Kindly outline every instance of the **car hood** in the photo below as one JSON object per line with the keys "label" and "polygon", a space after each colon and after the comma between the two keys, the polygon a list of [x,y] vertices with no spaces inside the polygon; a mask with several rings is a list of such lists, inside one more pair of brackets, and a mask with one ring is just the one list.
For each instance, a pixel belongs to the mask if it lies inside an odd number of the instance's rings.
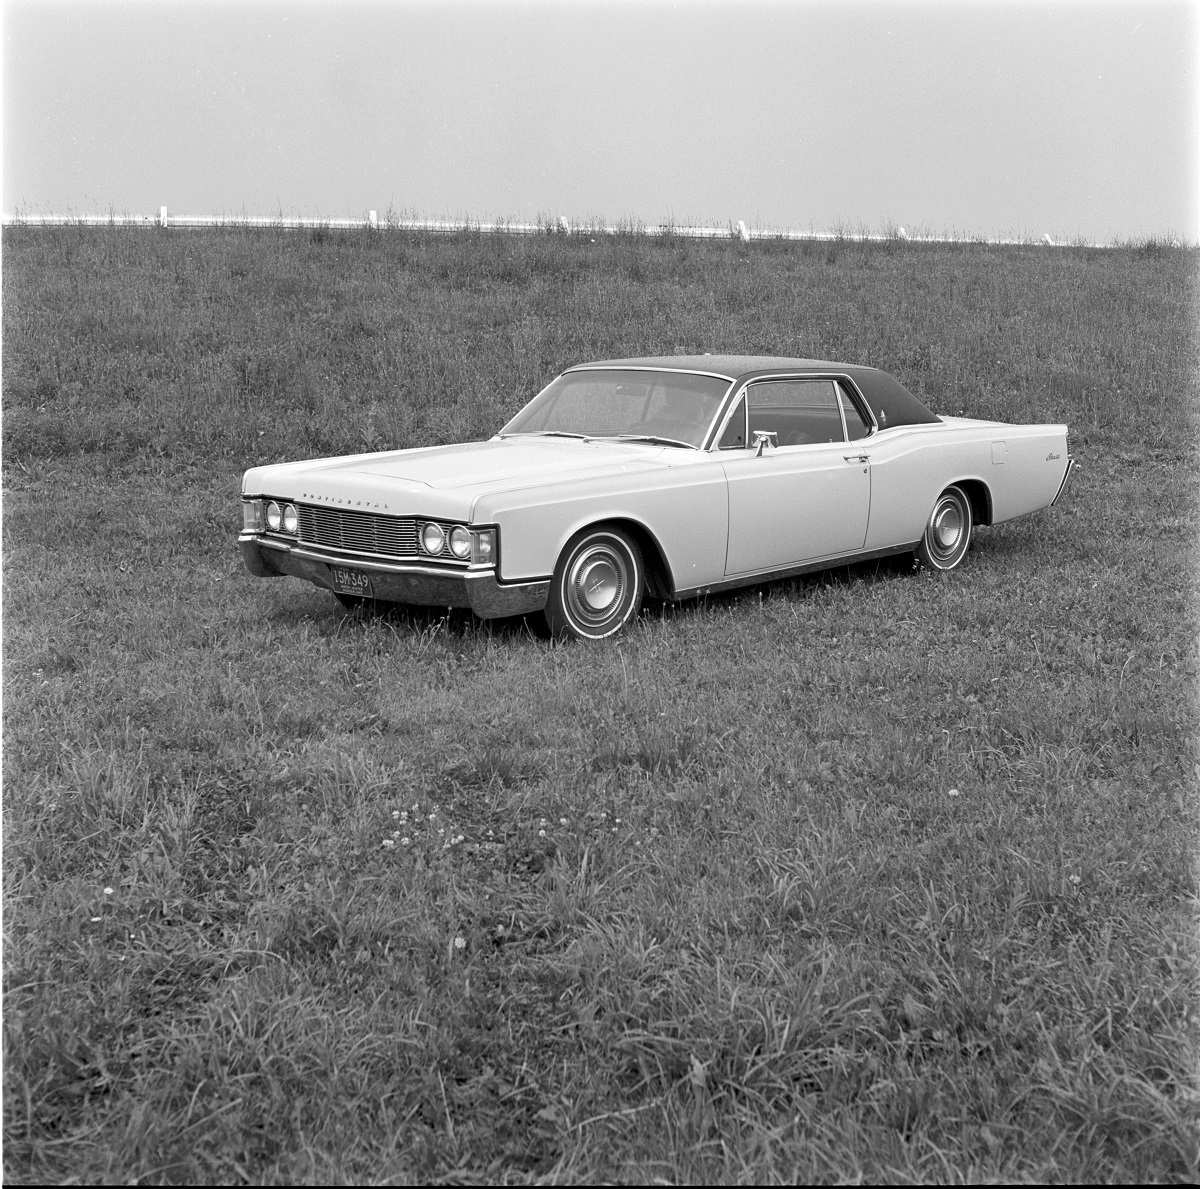
{"label": "car hood", "polygon": [[463,502],[485,493],[616,474],[653,470],[693,461],[700,452],[634,443],[545,437],[497,439],[486,441],[266,466],[247,471],[243,483],[243,493],[374,508],[396,514],[409,510],[464,515]]}

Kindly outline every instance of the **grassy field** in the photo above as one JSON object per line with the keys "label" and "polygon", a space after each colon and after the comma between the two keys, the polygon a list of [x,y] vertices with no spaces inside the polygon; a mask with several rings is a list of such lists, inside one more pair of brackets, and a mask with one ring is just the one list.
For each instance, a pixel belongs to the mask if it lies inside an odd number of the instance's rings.
{"label": "grassy field", "polygon": [[[12,228],[3,232],[4,1156],[6,1181],[1067,1180],[1195,1181],[1200,1175],[1197,1084],[1196,823],[1197,252],[1150,243],[1114,250],[760,242],[226,230],[212,233]],[[518,621],[484,626],[460,614],[344,618],[331,596],[297,582],[251,580],[236,553],[240,472],[260,462],[488,435],[560,368],[586,358],[694,350],[795,353],[889,368],[939,412],[1068,422],[1083,470],[1062,508],[981,533],[963,568],[943,577],[875,563],[647,614],[616,643],[551,647]]]}

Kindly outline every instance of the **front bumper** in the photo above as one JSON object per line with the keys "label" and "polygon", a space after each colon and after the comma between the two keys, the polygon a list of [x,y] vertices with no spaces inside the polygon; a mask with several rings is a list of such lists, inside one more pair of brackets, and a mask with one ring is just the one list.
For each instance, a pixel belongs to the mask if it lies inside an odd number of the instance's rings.
{"label": "front bumper", "polygon": [[370,577],[375,599],[418,606],[468,608],[484,620],[526,614],[544,609],[549,594],[549,580],[507,584],[499,582],[493,569],[449,571],[415,563],[364,562],[350,558],[331,557],[303,547],[245,532],[238,537],[243,560],[250,573],[258,577],[295,576],[333,591],[330,566],[337,565],[362,571]]}

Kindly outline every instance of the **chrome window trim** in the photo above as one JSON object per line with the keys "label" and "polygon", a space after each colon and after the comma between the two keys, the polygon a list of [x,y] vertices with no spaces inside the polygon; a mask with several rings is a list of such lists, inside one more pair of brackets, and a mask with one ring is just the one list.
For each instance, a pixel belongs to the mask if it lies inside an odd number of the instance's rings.
{"label": "chrome window trim", "polygon": [[[527,404],[532,403],[556,381],[567,375],[590,371],[618,371],[649,372],[667,375],[692,375],[722,380],[732,387],[736,385],[736,378],[723,373],[696,369],[641,365],[585,364],[568,368],[537,393]],[[688,448],[703,452],[706,448],[704,443],[710,439],[711,424],[708,432],[702,435],[698,446],[687,445]],[[497,439],[506,440],[517,437],[532,436],[537,434],[517,433],[506,436],[499,430],[493,437]],[[716,418],[720,418],[728,396],[729,388],[718,403]],[[601,435],[587,435],[595,440],[619,440],[618,438]],[[509,421],[513,420],[524,409],[524,405]]]}
{"label": "chrome window trim", "polygon": [[728,384],[733,384],[737,378],[723,373],[695,369],[640,365],[579,365],[565,370],[561,375],[567,375],[575,372],[592,371],[643,371],[667,374],[696,375],[725,380]]}
{"label": "chrome window trim", "polygon": [[837,383],[844,388],[861,416],[865,409],[866,415],[865,423],[868,427],[868,438],[874,435],[880,428],[872,408],[861,391],[847,375],[837,375],[836,379]]}
{"label": "chrome window trim", "polygon": [[[719,423],[718,430],[714,436],[712,449],[718,453],[722,451],[720,443],[728,427],[741,404],[741,398],[744,394],[744,389],[739,391],[738,397],[734,401],[732,406],[728,408]],[[743,449],[748,448],[748,406],[744,409],[745,421],[743,429],[743,445],[739,447],[726,447],[725,450]]]}
{"label": "chrome window trim", "polygon": [[[767,382],[793,380],[827,380],[846,387],[851,400],[859,408],[860,416],[864,408],[869,418],[868,438],[878,431],[879,427],[872,410],[854,383],[845,373],[829,372],[781,372],[776,374],[766,374],[754,376],[733,387],[734,395],[723,411],[718,413],[715,432],[710,434],[703,449],[712,452],[719,452],[718,444],[740,398],[752,384]],[[838,405],[843,428],[843,445],[849,442],[844,413],[839,398]],[[810,443],[806,445],[835,445],[838,443]],[[781,449],[799,449],[794,446]]]}

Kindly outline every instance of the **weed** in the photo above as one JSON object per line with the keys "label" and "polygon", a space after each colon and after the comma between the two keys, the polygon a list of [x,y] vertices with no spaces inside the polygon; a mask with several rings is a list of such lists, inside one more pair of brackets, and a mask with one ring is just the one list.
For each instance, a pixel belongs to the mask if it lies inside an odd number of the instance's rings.
{"label": "weed", "polygon": [[[1197,1180],[1195,881],[1196,252],[1160,242],[1111,249],[770,242],[565,234],[548,216],[537,237],[234,229],[206,232],[10,227],[3,238],[5,1163],[11,1181],[650,1180]],[[841,358],[889,368],[943,411],[1008,420],[1065,420],[1084,468],[1063,507],[982,533],[964,568],[946,577],[876,563],[647,613],[618,645],[550,648],[521,624],[423,612],[348,617],[320,590],[246,576],[235,549],[239,472],[266,461],[487,436],[565,364],[685,348]]]}

